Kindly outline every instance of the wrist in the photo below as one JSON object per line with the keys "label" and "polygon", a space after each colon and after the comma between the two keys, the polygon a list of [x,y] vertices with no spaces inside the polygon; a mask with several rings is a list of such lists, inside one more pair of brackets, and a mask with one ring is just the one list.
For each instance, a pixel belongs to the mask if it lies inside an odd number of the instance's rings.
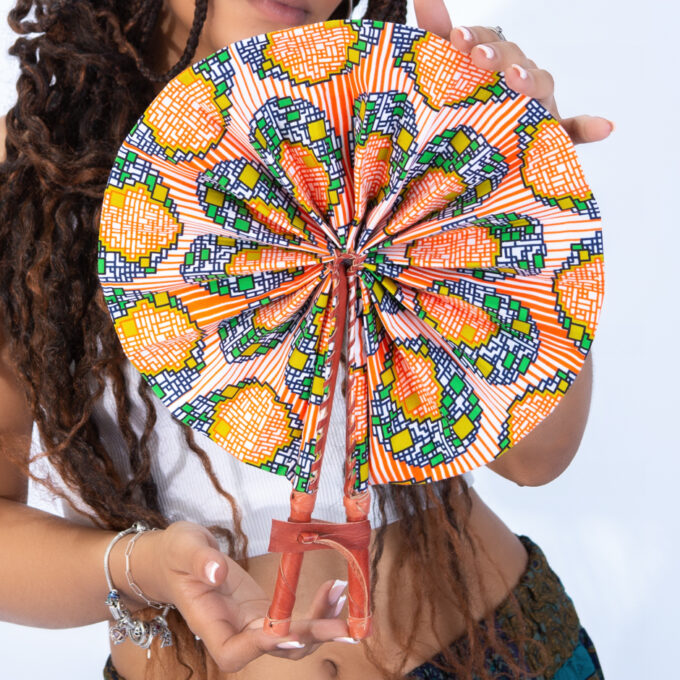
{"label": "wrist", "polygon": [[[129,557],[130,567],[130,573],[133,581],[148,599],[161,603],[172,604],[168,597],[168,592],[162,570],[160,556],[162,552],[163,536],[163,530],[145,531],[138,536]],[[131,534],[117,541],[110,554],[109,563],[113,584],[118,591],[121,599],[131,612],[142,609],[149,605],[146,601],[133,591],[126,574],[126,550],[136,534]]]}
{"label": "wrist", "polygon": [[[105,603],[114,621],[109,627],[109,637],[114,644],[119,644],[128,638],[135,644],[148,650],[156,637],[160,638],[160,647],[165,647],[173,644],[172,633],[168,627],[166,617],[173,604],[152,602],[140,588],[131,572],[131,560],[132,550],[144,534],[148,535],[147,548],[138,560],[142,566],[139,571],[145,574],[144,580],[148,582],[145,586],[149,591],[157,583],[155,566],[157,550],[150,550],[153,536],[159,532],[149,529],[145,523],[139,521],[115,535],[107,546],[104,559],[105,573],[109,590]],[[132,613],[147,606],[151,606],[164,610],[148,621],[134,617]],[[153,544],[161,542],[154,539]]]}

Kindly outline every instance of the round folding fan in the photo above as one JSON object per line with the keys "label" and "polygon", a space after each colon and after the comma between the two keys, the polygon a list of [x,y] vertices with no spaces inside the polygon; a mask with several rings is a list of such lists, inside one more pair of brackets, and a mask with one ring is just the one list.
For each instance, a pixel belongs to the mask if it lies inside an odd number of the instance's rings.
{"label": "round folding fan", "polygon": [[[162,90],[135,125],[118,153],[105,194],[100,227],[99,274],[123,350],[177,419],[212,439],[237,459],[289,479],[293,487],[290,521],[274,521],[270,549],[285,553],[266,628],[277,633],[287,632],[303,550],[337,547],[349,559],[349,629],[356,639],[369,634],[368,539],[368,484],[440,481],[486,464],[517,443],[553,410],[575,378],[592,343],[603,294],[603,255],[598,210],[566,131],[537,101],[510,90],[501,74],[482,70],[445,40],[417,28],[375,21],[331,21],[261,35],[233,44],[183,71]],[[311,520],[345,330],[347,347],[347,449],[344,499],[348,523],[338,524]]]}

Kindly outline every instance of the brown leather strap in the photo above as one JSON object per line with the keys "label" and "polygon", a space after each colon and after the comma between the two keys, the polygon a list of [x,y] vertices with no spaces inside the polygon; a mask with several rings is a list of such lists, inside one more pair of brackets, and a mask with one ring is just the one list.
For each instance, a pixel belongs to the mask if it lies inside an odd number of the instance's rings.
{"label": "brown leather strap", "polygon": [[311,467],[307,493],[315,494],[318,486],[329,427],[343,342],[343,337],[346,320],[347,286],[347,278],[346,269],[338,255],[331,265],[332,289],[332,306],[330,323],[332,328],[328,342],[331,353],[330,360],[330,369],[327,381],[328,388],[320,408],[316,429],[317,440],[315,449],[318,454]]}
{"label": "brown leather strap", "polygon": [[321,521],[301,522],[286,522],[273,519],[270,537],[269,552],[291,552],[295,553],[322,549],[326,547],[318,540],[331,541],[349,550],[355,550],[368,547],[370,542],[370,524],[368,520],[357,522],[335,523]]}
{"label": "brown leather strap", "polygon": [[356,639],[362,639],[370,634],[371,623],[368,550],[371,532],[370,521],[364,520],[336,523],[320,521],[301,522],[273,520],[269,548],[269,552],[282,552],[276,591],[276,606],[272,605],[265,621],[265,629],[278,634],[287,634],[290,623],[290,613],[294,604],[295,588],[290,586],[297,583],[303,553],[310,550],[335,549],[346,559],[348,566],[348,581],[349,609],[348,626],[350,635]]}

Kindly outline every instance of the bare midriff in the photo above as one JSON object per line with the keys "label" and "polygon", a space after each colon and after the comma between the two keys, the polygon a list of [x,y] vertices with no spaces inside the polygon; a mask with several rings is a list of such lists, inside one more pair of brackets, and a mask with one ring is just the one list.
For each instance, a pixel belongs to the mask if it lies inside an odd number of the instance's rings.
{"label": "bare midriff", "polygon": [[[527,565],[527,552],[519,539],[483,501],[471,487],[472,507],[468,526],[478,555],[476,565],[471,553],[461,556],[461,568],[468,573],[476,571],[480,578],[480,588],[469,591],[474,618],[480,619],[499,605],[518,582]],[[294,661],[264,655],[236,674],[223,675],[223,679],[252,680],[274,677],[278,680],[313,680],[361,678],[367,680],[379,680],[383,677],[364,655],[363,645],[331,642],[322,645],[313,653],[300,660]],[[297,595],[295,615],[299,617],[309,608],[314,593],[322,582],[334,578],[346,579],[346,565],[342,557],[334,551],[312,551],[306,554]],[[386,614],[388,607],[386,582],[388,570],[401,549],[396,525],[389,525],[374,601],[373,630],[378,631],[386,659],[397,659],[402,655],[399,648],[390,649],[389,623]],[[143,680],[147,652],[127,642],[111,648],[113,664],[125,680]],[[463,634],[465,626],[462,614],[449,602],[435,612],[434,618],[442,639],[452,642]],[[249,568],[251,575],[268,593],[272,594],[280,557],[274,553],[251,558]],[[419,633],[416,651],[407,658],[405,669],[409,671],[435,655],[441,649],[430,625]],[[409,612],[415,611],[417,602],[405,583],[398,602],[399,617],[408,622]],[[166,652],[155,649],[154,653]]]}

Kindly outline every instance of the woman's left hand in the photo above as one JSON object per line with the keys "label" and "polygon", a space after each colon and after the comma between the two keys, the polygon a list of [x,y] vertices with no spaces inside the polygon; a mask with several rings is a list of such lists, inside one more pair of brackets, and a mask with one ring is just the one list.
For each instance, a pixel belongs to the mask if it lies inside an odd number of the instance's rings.
{"label": "woman's left hand", "polygon": [[469,53],[475,66],[486,70],[503,72],[508,86],[518,92],[536,99],[557,119],[567,132],[574,144],[599,141],[609,136],[614,128],[614,124],[605,118],[589,115],[581,115],[563,119],[558,111],[554,96],[554,79],[548,71],[538,68],[534,62],[526,57],[521,49],[513,42],[500,40],[498,34],[491,28],[479,26],[453,28],[449,15],[443,0],[413,0],[418,26],[449,40],[460,52]]}

